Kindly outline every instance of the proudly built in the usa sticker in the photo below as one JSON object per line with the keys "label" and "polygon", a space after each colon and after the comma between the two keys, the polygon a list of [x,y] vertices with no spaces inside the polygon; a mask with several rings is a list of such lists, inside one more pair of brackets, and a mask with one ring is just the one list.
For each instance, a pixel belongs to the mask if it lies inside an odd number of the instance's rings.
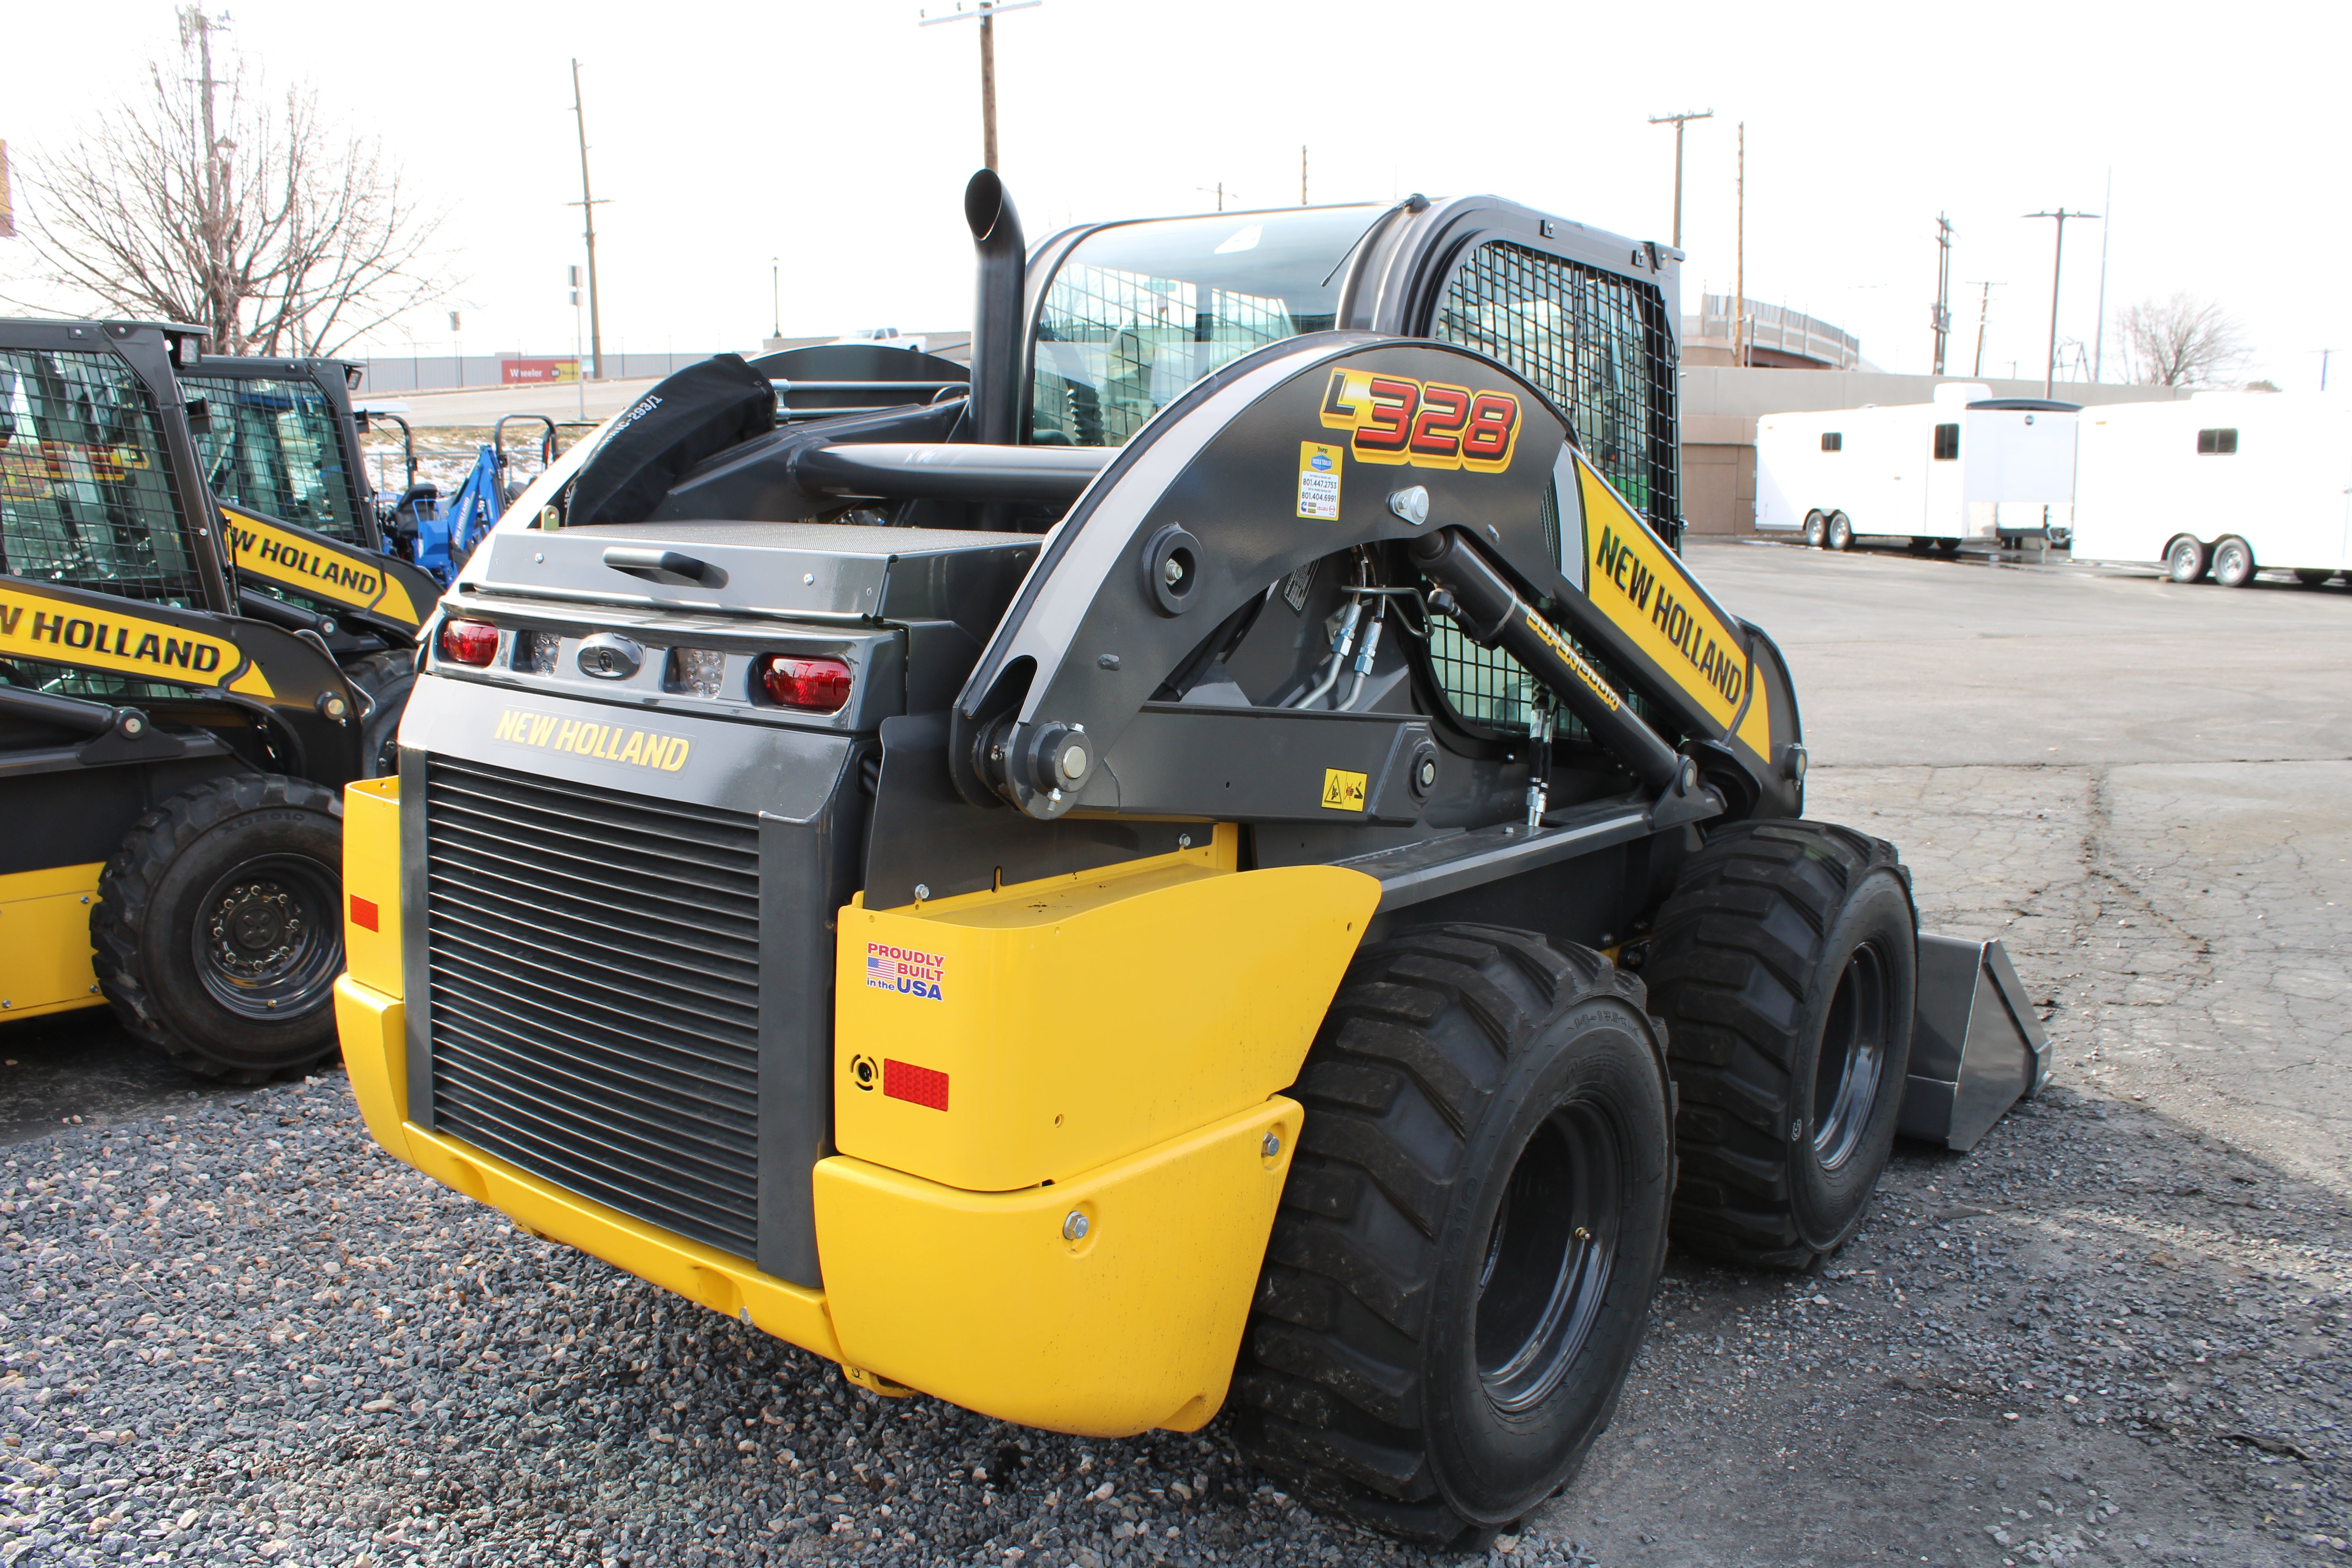
{"label": "proudly built in the usa sticker", "polygon": [[865,970],[867,986],[930,1000],[941,1000],[945,957],[892,944],[869,942]]}

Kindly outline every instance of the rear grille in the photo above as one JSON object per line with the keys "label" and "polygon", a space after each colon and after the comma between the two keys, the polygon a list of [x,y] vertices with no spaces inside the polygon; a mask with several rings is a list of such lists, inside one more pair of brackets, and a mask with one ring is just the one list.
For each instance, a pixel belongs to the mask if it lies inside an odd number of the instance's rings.
{"label": "rear grille", "polygon": [[758,832],[754,817],[433,755],[425,763],[433,1103],[438,1129],[609,1206],[740,1256],[755,1255],[757,1209]]}

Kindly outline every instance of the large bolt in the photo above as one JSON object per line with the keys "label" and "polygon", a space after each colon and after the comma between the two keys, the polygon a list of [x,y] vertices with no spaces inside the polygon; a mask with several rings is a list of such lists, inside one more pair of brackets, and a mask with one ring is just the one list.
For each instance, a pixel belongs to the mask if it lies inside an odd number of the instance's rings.
{"label": "large bolt", "polygon": [[1088,761],[1085,747],[1074,744],[1065,750],[1060,759],[1060,770],[1064,776],[1074,781],[1084,775],[1087,766]]}
{"label": "large bolt", "polygon": [[1278,1131],[1268,1131],[1262,1140],[1262,1152],[1265,1157],[1271,1159],[1279,1155],[1282,1146],[1282,1141]]}
{"label": "large bolt", "polygon": [[1162,568],[1162,579],[1171,587],[1181,583],[1184,575],[1184,568],[1182,563],[1172,554],[1164,563]]}
{"label": "large bolt", "polygon": [[1074,1242],[1081,1240],[1087,1236],[1090,1227],[1088,1219],[1081,1211],[1071,1211],[1066,1218],[1062,1227],[1062,1233],[1066,1240]]}

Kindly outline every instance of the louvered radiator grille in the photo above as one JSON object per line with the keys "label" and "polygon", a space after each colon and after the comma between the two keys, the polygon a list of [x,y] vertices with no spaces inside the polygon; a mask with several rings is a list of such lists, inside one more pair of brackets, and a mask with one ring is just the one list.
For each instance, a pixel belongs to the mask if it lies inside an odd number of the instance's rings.
{"label": "louvered radiator grille", "polygon": [[756,1254],[759,876],[757,820],[746,815],[603,789],[436,755],[425,761],[433,1109],[440,1130],[589,1198],[741,1257]]}

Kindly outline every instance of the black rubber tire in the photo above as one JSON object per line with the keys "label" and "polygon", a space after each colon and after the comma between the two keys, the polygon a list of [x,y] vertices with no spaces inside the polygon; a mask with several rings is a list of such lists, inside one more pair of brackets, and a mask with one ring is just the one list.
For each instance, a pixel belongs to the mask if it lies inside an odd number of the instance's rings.
{"label": "black rubber tire", "polygon": [[2209,571],[2213,583],[2225,587],[2239,588],[2251,584],[2258,573],[2252,546],[2240,536],[2229,535],[2217,540],[2212,548]]}
{"label": "black rubber tire", "polygon": [[1916,921],[1907,877],[1892,845],[1846,828],[1807,820],[1746,822],[1719,830],[1685,864],[1658,916],[1643,971],[1653,1011],[1665,1022],[1680,1106],[1675,1134],[1682,1167],[1673,1215],[1675,1239],[1692,1249],[1747,1266],[1805,1268],[1843,1246],[1861,1223],[1890,1150],[1903,1096],[1916,994]]}
{"label": "black rubber tire", "polygon": [[2180,584],[2192,584],[2203,578],[2210,565],[2210,553],[2203,542],[2191,536],[2180,535],[2167,542],[2164,557],[2167,564],[2167,575],[2170,581]]}
{"label": "black rubber tire", "polygon": [[[243,774],[215,780],[172,797],[140,819],[101,873],[91,931],[100,986],[124,1027],[191,1071],[251,1084],[319,1061],[337,1047],[331,987],[342,966],[340,875],[341,804],[336,792],[306,781],[273,774]],[[259,995],[247,1005],[265,1016],[243,1014],[222,1000],[219,991],[235,984],[199,953],[228,940],[203,927],[204,910],[241,871],[255,867],[272,892],[261,900],[264,940],[277,940],[274,910],[296,910],[295,959],[283,977],[289,993],[273,1008]]]}
{"label": "black rubber tire", "polygon": [[1825,515],[1818,510],[1808,511],[1802,526],[1802,541],[1808,547],[1818,548],[1822,547],[1825,536],[1826,523]]}
{"label": "black rubber tire", "polygon": [[1956,538],[1947,538],[1935,541],[1937,549],[1947,555],[1958,553],[1962,542]]}
{"label": "black rubber tire", "polygon": [[2305,568],[2295,568],[2293,573],[2299,585],[2309,587],[2324,586],[2336,574],[2332,569]]}
{"label": "black rubber tire", "polygon": [[1911,552],[1923,553],[1937,546],[1937,541],[1927,536],[1908,536],[1907,548]]}
{"label": "black rubber tire", "polygon": [[1831,513],[1826,521],[1825,547],[1834,552],[1844,552],[1851,549],[1854,542],[1854,533],[1850,521],[1841,510]]}
{"label": "black rubber tire", "polygon": [[396,751],[394,745],[398,725],[415,679],[415,655],[413,649],[391,651],[366,656],[345,668],[345,676],[373,700],[374,706],[362,725],[362,767],[365,777],[384,776],[396,771]]}
{"label": "black rubber tire", "polygon": [[[1569,1480],[1611,1418],[1640,1340],[1663,1257],[1673,1174],[1671,1089],[1658,1026],[1644,1011],[1643,984],[1593,952],[1496,927],[1453,925],[1408,932],[1363,950],[1350,967],[1293,1091],[1307,1110],[1236,1369],[1234,1434],[1245,1456],[1317,1504],[1389,1534],[1436,1546],[1473,1546],[1538,1505]],[[1482,1371],[1478,1339],[1484,1323],[1492,1367]],[[1528,1352],[1516,1363],[1495,1342]]]}

